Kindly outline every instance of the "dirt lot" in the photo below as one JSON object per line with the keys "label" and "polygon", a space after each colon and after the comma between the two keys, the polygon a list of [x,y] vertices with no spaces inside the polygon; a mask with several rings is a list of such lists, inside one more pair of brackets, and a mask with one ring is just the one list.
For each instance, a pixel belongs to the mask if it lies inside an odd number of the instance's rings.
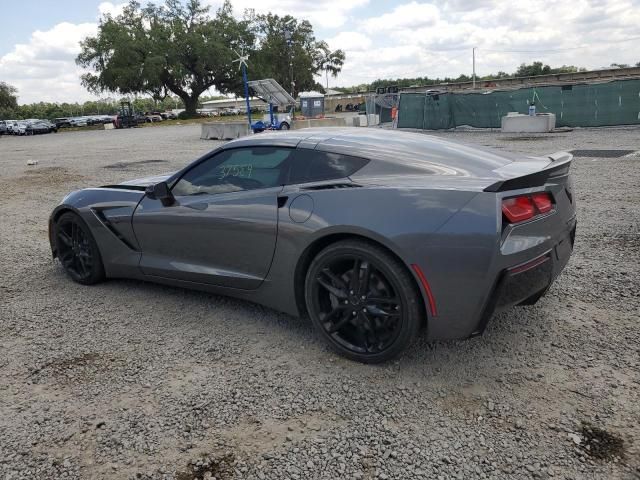
{"label": "dirt lot", "polygon": [[[547,297],[534,306],[517,308],[493,318],[484,336],[463,342],[428,343],[423,337],[398,362],[372,367],[349,362],[327,351],[308,323],[249,303],[211,295],[119,279],[89,288],[72,283],[51,259],[47,238],[47,216],[69,190],[174,170],[215,146],[215,142],[199,140],[199,125],[116,131],[73,132],[31,137],[0,137],[0,437],[0,479],[114,478],[229,479],[337,478],[370,479],[568,478],[640,479],[640,270],[640,155],[617,158],[577,157],[573,164],[579,221],[574,257]],[[543,153],[566,149],[640,149],[640,128],[578,130],[568,133],[525,137],[489,132],[439,133],[446,138],[531,153]]]}

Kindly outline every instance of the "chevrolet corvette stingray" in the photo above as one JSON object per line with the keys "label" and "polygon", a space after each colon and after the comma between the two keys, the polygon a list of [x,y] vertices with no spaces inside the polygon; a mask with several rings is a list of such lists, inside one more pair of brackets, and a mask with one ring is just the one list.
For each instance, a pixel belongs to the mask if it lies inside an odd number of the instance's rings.
{"label": "chevrolet corvette stingray", "polygon": [[131,278],[196,289],[247,299],[296,316],[308,316],[325,341],[339,353],[351,359],[369,363],[387,361],[405,350],[423,326],[429,339],[459,339],[481,334],[494,312],[507,307],[532,304],[542,297],[566,264],[572,252],[576,226],[574,198],[569,172],[572,156],[565,152],[527,156],[473,147],[422,134],[367,128],[324,128],[259,134],[228,142],[175,173],[71,192],[51,213],[49,228],[52,252],[72,280],[89,286],[108,278]]}

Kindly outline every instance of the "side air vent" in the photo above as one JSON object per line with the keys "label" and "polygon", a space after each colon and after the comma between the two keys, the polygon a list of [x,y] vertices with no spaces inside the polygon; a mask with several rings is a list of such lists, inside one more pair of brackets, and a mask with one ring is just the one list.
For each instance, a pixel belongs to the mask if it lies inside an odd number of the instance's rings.
{"label": "side air vent", "polygon": [[107,229],[112,233],[126,246],[130,249],[134,251],[138,251],[137,248],[132,245],[114,226],[104,214],[101,210],[95,209],[91,209],[94,214]]}

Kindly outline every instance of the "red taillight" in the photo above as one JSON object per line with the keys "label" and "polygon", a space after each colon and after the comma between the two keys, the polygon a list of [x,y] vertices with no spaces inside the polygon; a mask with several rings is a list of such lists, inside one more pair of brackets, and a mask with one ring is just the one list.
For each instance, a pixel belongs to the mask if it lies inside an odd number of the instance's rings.
{"label": "red taillight", "polygon": [[549,193],[545,192],[535,193],[531,197],[536,207],[540,213],[547,213],[552,210],[553,205],[552,203],[552,199]]}
{"label": "red taillight", "polygon": [[502,203],[502,211],[507,220],[511,223],[519,223],[530,219],[539,214],[544,214],[550,212],[553,208],[553,203],[551,195],[547,192],[541,192],[533,194],[504,199]]}
{"label": "red taillight", "polygon": [[503,200],[502,207],[503,214],[506,216],[510,223],[518,223],[532,218],[535,214],[535,208],[533,203],[528,196],[522,196],[520,197],[511,198]]}

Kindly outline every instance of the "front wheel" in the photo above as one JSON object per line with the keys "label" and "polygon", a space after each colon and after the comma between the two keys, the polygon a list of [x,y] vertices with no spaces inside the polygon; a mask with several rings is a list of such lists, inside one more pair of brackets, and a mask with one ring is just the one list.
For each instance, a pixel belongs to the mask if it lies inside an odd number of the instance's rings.
{"label": "front wheel", "polygon": [[308,312],[314,325],[332,348],[345,357],[365,363],[380,363],[394,358],[409,346],[415,337],[424,317],[422,304],[414,282],[406,267],[386,250],[374,244],[359,240],[346,240],[328,246],[315,257],[308,270],[305,283],[305,298]]}
{"label": "front wheel", "polygon": [[280,130],[289,130],[290,128],[289,124],[285,122],[282,122],[280,126]]}
{"label": "front wheel", "polygon": [[76,213],[66,212],[59,217],[54,226],[56,253],[66,273],[76,282],[85,285],[95,284],[103,280],[105,276],[103,265],[98,247],[86,223]]}

